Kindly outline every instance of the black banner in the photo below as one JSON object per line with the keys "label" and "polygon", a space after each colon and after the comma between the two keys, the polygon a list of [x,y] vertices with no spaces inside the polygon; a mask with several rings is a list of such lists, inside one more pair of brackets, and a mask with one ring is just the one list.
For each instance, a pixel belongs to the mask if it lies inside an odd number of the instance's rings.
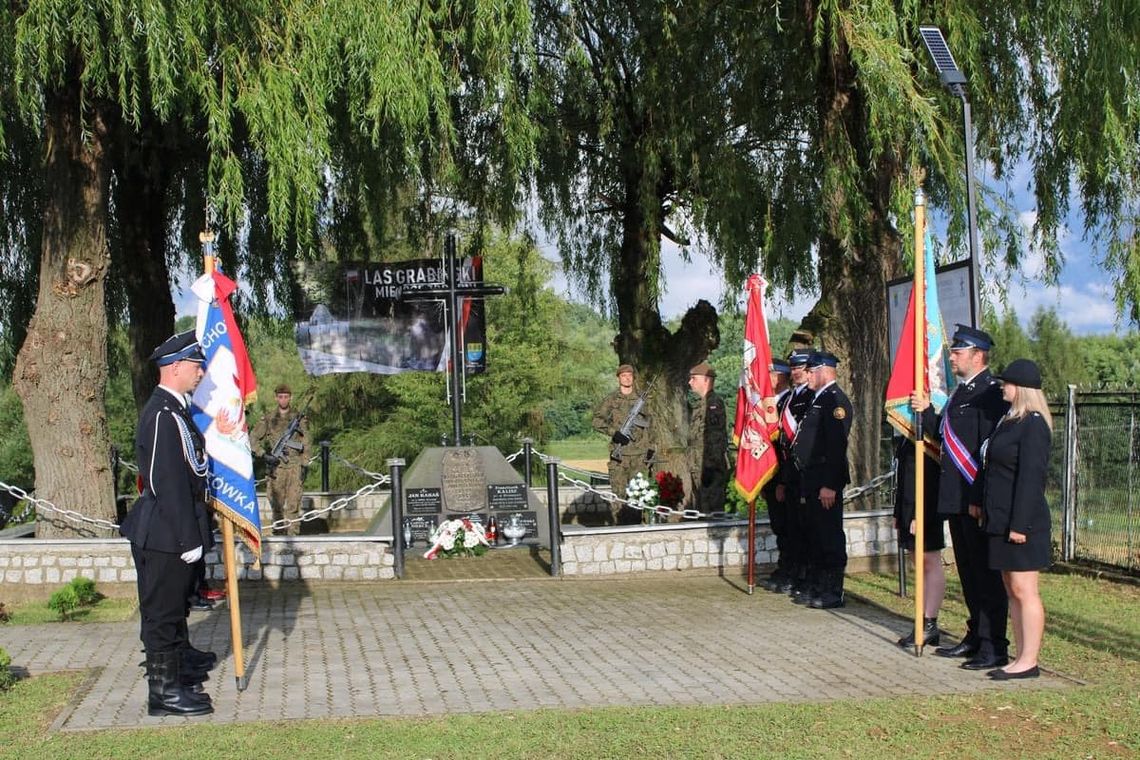
{"label": "black banner", "polygon": [[[311,375],[353,372],[389,374],[411,371],[447,371],[448,363],[446,314],[443,301],[404,302],[399,299],[405,286],[446,286],[446,271],[441,260],[418,259],[409,261],[382,263],[299,262],[296,266],[297,275],[295,336],[304,368]],[[465,372],[472,375],[486,370],[486,337],[483,300],[461,299],[459,309]],[[482,284],[482,257],[464,258],[459,270],[459,284]]]}

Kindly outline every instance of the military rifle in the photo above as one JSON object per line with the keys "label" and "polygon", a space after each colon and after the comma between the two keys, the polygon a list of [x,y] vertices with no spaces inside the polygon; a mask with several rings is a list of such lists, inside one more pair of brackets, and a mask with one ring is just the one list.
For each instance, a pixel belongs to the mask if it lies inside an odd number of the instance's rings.
{"label": "military rifle", "polygon": [[[617,431],[629,441],[632,437],[632,432],[635,427],[644,429],[648,427],[649,421],[642,413],[650,391],[656,383],[656,378],[639,395],[623,424]],[[622,462],[622,449],[625,444],[615,443],[609,458],[616,462]]]}
{"label": "military rifle", "polygon": [[291,419],[285,430],[275,443],[270,452],[264,455],[268,477],[273,478],[277,467],[286,462],[290,451],[299,452],[304,450],[304,443],[294,440],[299,430],[301,422],[306,415],[312,398],[310,393],[303,409]]}

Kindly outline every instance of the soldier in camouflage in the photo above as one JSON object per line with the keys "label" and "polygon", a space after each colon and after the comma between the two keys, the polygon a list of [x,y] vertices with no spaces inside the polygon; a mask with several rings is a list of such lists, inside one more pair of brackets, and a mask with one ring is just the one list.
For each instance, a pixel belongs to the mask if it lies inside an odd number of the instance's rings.
{"label": "soldier in camouflage", "polygon": [[693,484],[694,508],[706,513],[724,511],[728,479],[727,440],[727,419],[724,401],[713,389],[716,373],[710,365],[703,362],[690,369],[689,386],[700,398],[691,413],[689,441],[690,469]]}
{"label": "soldier in camouflage", "polygon": [[[631,426],[628,436],[621,431],[639,397],[635,384],[635,371],[632,365],[624,364],[617,368],[618,389],[606,396],[593,413],[593,429],[610,438],[610,454],[608,469],[612,493],[624,499],[628,483],[637,472],[648,474],[647,460],[650,456],[650,431],[648,409],[642,408],[640,415],[640,424]],[[642,520],[638,510],[614,503],[611,508],[613,523],[618,524],[636,524]]]}
{"label": "soldier in camouflage", "polygon": [[[283,519],[295,520],[301,513],[303,469],[307,458],[307,421],[302,417],[299,427],[292,441],[301,445],[303,449],[288,448],[267,482],[267,493],[270,503],[274,522]],[[292,393],[288,385],[282,384],[275,389],[277,408],[260,419],[251,433],[252,446],[264,455],[269,453],[298,413],[290,408]],[[274,530],[275,534],[299,535],[300,522],[291,522],[284,531]]]}

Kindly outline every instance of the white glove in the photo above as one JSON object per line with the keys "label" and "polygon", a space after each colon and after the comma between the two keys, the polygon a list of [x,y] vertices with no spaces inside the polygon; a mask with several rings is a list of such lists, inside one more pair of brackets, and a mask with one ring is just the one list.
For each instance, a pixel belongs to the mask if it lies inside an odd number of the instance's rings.
{"label": "white glove", "polygon": [[180,555],[181,559],[188,564],[192,564],[198,561],[202,556],[203,548],[201,545]]}

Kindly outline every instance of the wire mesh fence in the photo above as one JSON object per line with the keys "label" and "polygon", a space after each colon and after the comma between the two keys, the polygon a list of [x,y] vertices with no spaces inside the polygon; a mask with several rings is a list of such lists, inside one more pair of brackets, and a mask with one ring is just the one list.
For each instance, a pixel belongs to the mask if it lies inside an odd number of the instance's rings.
{"label": "wire mesh fence", "polygon": [[1140,569],[1140,498],[1136,492],[1140,482],[1140,393],[1074,392],[1055,424],[1054,439],[1057,446],[1054,462],[1063,462],[1056,485],[1060,492],[1061,516],[1056,525],[1062,526],[1061,554],[1063,558],[1107,564],[1132,571]]}

